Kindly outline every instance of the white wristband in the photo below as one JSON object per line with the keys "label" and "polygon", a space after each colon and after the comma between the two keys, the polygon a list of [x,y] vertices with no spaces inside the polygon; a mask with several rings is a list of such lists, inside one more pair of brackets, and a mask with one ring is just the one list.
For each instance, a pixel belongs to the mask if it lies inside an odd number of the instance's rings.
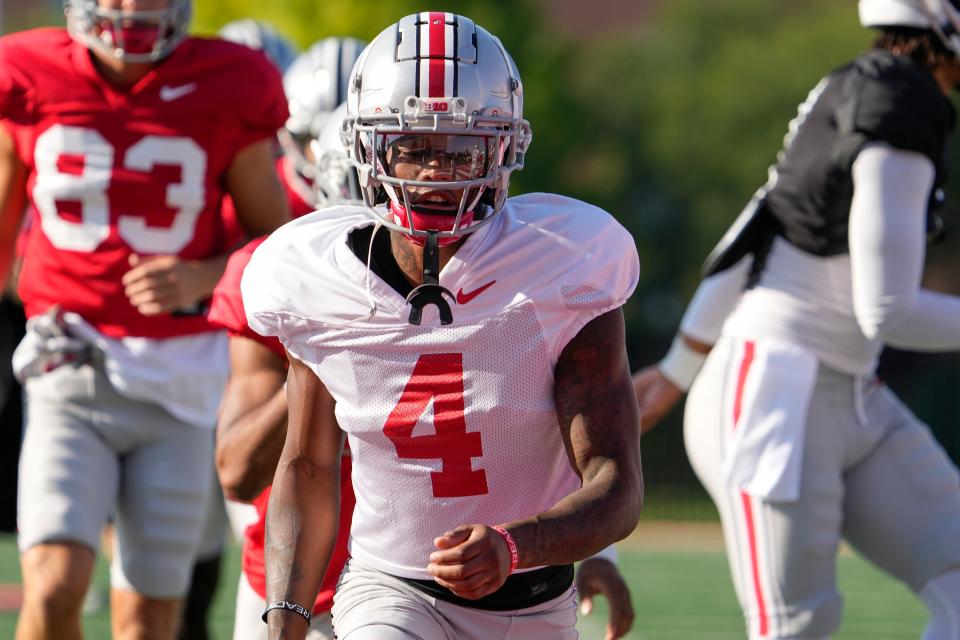
{"label": "white wristband", "polygon": [[599,559],[603,559],[608,561],[617,566],[618,556],[617,550],[614,545],[611,545],[606,548],[587,558],[587,560],[596,558]]}
{"label": "white wristband", "polygon": [[670,349],[666,356],[661,360],[658,366],[660,370],[666,378],[684,392],[688,390],[706,358],[706,354],[696,351],[688,345],[679,333],[674,339]]}

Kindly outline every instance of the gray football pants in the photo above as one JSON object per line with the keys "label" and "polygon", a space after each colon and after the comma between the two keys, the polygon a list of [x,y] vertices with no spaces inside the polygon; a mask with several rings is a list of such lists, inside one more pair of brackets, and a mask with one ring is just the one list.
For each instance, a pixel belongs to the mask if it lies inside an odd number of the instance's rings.
{"label": "gray football pants", "polygon": [[882,383],[860,379],[820,366],[808,412],[802,462],[800,499],[789,503],[770,502],[729,487],[720,471],[731,439],[731,421],[723,418],[731,413],[738,373],[739,341],[724,339],[714,348],[690,391],[685,410],[685,445],[694,470],[711,495],[721,515],[731,573],[751,638],[827,637],[839,627],[842,605],[835,579],[836,556],[841,537],[873,563],[917,592],[932,578],[960,565],[960,475],[928,430]]}
{"label": "gray football pants", "polygon": [[112,585],[155,598],[181,597],[187,590],[203,527],[212,478],[213,433],[179,421],[159,406],[126,398],[115,391],[99,365],[87,364],[76,367],[68,364],[26,382],[26,427],[19,469],[18,508],[19,545],[22,552],[37,544],[70,541],[98,550],[101,529],[111,515],[115,514],[116,534]]}

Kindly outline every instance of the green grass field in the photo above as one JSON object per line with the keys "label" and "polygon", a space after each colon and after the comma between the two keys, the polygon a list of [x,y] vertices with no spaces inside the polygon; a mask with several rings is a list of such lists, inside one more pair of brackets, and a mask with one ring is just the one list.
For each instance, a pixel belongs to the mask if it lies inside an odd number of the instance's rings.
{"label": "green grass field", "polygon": [[[627,637],[637,640],[731,640],[744,637],[740,614],[735,602],[724,556],[715,535],[715,524],[649,521],[642,524],[635,534],[619,546],[621,567],[629,582],[637,615],[634,631]],[[839,640],[901,640],[919,637],[925,621],[925,609],[908,591],[856,557],[845,553],[839,560],[839,581],[845,597],[845,622],[835,638]],[[238,548],[231,546],[211,619],[214,639],[225,640],[230,638],[234,597],[239,563]],[[19,580],[16,547],[12,536],[0,537],[0,583],[13,583]],[[583,640],[602,639],[606,610],[601,603],[590,616],[579,623]],[[108,616],[105,610],[85,618],[86,638],[94,640],[110,638]],[[0,638],[13,638],[16,612],[1,612],[0,617]],[[100,562],[96,577],[97,588],[105,591],[108,580],[105,563]]]}

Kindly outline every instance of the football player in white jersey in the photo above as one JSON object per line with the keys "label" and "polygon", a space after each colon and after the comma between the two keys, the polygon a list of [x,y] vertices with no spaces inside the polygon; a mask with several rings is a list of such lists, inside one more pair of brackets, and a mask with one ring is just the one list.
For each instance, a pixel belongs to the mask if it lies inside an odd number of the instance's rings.
{"label": "football player in white jersey", "polygon": [[241,285],[248,323],[260,334],[280,337],[289,356],[287,437],[274,480],[267,520],[267,620],[271,638],[303,638],[337,530],[338,471],[344,431],[350,443],[356,504],[351,530],[350,559],[341,576],[333,611],[334,629],[342,640],[409,638],[577,638],[572,565],[627,535],[636,525],[642,500],[637,408],[627,369],[621,306],[636,286],[639,268],[633,239],[609,214],[578,201],[540,193],[506,200],[510,172],[522,167],[531,132],[522,115],[523,87],[513,61],[496,38],[464,16],[420,12],[391,25],[365,49],[351,77],[344,137],[359,174],[365,206],[338,206],[303,217],[271,236],[252,256]]}
{"label": "football player in white jersey", "polygon": [[938,228],[935,212],[944,175],[944,149],[956,116],[947,94],[960,84],[960,9],[949,0],[860,0],[861,24],[881,30],[874,48],[824,78],[801,106],[771,176],[709,259],[705,279],[684,316],[679,337],[664,361],[635,375],[636,392],[649,428],[691,387],[685,414],[685,442],[692,465],[717,505],[722,520],[731,570],[750,638],[827,638],[840,626],[842,606],[835,579],[836,554],[841,537],[873,563],[908,586],[931,610],[924,640],[956,640],[960,628],[960,477],[929,431],[873,374],[883,343],[923,352],[960,349],[960,299],[920,288],[927,235]]}

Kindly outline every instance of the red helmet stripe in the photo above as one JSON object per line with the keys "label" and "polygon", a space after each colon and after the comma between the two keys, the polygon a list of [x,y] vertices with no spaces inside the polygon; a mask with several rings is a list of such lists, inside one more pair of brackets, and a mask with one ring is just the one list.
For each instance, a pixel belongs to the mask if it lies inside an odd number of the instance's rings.
{"label": "red helmet stripe", "polygon": [[418,95],[422,97],[448,97],[453,96],[455,64],[455,27],[452,14],[441,12],[421,13],[421,21],[418,32],[419,40]]}
{"label": "red helmet stripe", "polygon": [[430,14],[429,29],[429,76],[428,97],[445,97],[444,91],[446,42],[446,22],[444,13],[435,12]]}

